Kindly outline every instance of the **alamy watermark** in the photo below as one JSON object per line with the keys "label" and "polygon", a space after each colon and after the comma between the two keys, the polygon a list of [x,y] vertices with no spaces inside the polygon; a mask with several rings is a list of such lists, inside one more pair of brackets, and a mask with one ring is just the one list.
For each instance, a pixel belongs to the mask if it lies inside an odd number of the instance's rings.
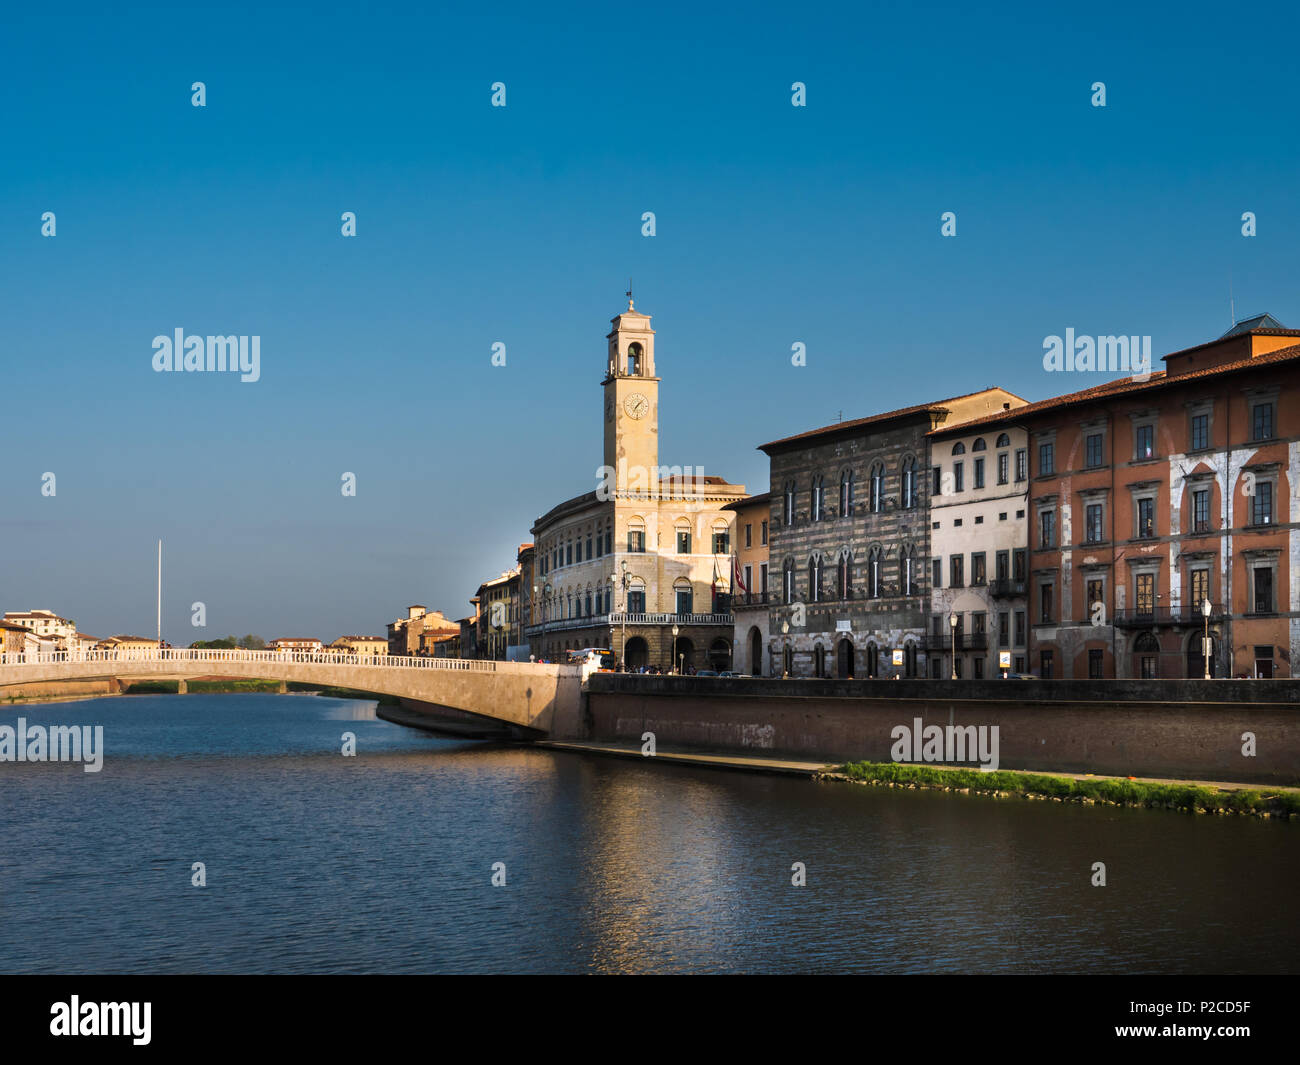
{"label": "alamy watermark", "polygon": [[891,730],[891,737],[895,742],[891,749],[891,759],[896,762],[936,762],[957,763],[978,761],[981,772],[997,771],[999,763],[999,726],[942,726],[935,724],[924,726],[922,719],[915,718],[911,727],[899,724]]}
{"label": "alamy watermark", "polygon": [[228,371],[240,373],[240,382],[253,383],[260,379],[260,335],[248,336],[186,336],[182,328],[175,328],[173,336],[158,335],[154,338],[152,344],[154,351],[152,366],[155,372],[223,372]]}
{"label": "alamy watermark", "polygon": [[1137,381],[1144,382],[1151,378],[1152,353],[1152,338],[1148,336],[1076,336],[1074,328],[1067,328],[1064,337],[1052,334],[1043,340],[1043,369],[1048,372],[1121,372],[1131,374]]}
{"label": "alamy watermark", "polygon": [[103,726],[56,726],[28,725],[25,717],[18,717],[16,726],[0,725],[0,762],[82,762],[84,771],[88,773],[100,772],[103,761]]}

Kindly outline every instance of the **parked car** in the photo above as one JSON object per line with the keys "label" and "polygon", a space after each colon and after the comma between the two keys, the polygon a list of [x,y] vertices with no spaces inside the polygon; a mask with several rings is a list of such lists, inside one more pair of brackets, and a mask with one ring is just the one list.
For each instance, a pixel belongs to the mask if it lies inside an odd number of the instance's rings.
{"label": "parked car", "polygon": [[703,677],[716,677],[720,675],[717,671],[711,670],[699,670],[693,675]]}
{"label": "parked car", "polygon": [[1032,674],[1024,673],[1006,673],[1006,679],[1025,680],[1037,680],[1038,678]]}

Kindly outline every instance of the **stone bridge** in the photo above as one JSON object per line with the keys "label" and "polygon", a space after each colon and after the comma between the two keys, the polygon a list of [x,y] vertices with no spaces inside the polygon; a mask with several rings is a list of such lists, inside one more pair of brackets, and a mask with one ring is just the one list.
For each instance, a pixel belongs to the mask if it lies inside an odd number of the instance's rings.
{"label": "stone bridge", "polygon": [[578,724],[584,677],[597,667],[395,656],[364,656],[323,652],[293,652],[240,650],[141,649],[129,650],[0,655],[0,702],[8,690],[68,681],[192,680],[199,678],[257,679],[345,688],[395,697],[433,709],[446,708],[543,734],[570,733]]}

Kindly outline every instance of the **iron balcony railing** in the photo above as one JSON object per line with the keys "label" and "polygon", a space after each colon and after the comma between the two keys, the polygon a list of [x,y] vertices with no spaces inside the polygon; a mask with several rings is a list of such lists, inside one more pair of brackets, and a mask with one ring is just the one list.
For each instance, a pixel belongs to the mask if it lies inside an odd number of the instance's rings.
{"label": "iron balcony railing", "polygon": [[[1117,611],[1114,616],[1114,624],[1121,628],[1140,628],[1160,626],[1203,626],[1206,622],[1206,618],[1198,607],[1182,607],[1134,608]],[[1226,616],[1222,611],[1213,610],[1208,618],[1211,623],[1221,622]]]}
{"label": "iron balcony railing", "polygon": [[989,582],[988,587],[990,596],[994,598],[1004,598],[1025,597],[1028,583],[1023,579],[998,578]]}

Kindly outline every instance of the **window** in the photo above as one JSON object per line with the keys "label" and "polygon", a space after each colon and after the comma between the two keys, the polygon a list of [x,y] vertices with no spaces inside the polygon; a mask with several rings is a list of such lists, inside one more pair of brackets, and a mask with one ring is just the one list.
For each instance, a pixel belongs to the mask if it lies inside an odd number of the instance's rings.
{"label": "window", "polygon": [[1193,510],[1193,531],[1200,533],[1209,531],[1209,498],[1210,494],[1208,489],[1197,489],[1192,492]]}
{"label": "window", "polygon": [[1039,445],[1039,476],[1054,474],[1054,443],[1047,442]]}
{"label": "window", "polygon": [[1154,538],[1156,534],[1155,527],[1155,500],[1149,497],[1138,499],[1137,518],[1137,537],[1143,539]]}
{"label": "window", "polygon": [[1050,549],[1056,547],[1056,517],[1055,510],[1042,510],[1039,515],[1040,527],[1040,549]]}
{"label": "window", "polygon": [[1102,453],[1103,436],[1099,432],[1086,436],[1086,467],[1091,468],[1099,467],[1103,464]]}
{"label": "window", "polygon": [[1089,679],[1103,679],[1103,651],[1099,649],[1090,649],[1088,652],[1088,659]]}
{"label": "window", "polygon": [[1014,612],[1014,631],[1015,633],[1014,646],[1021,647],[1025,646],[1026,628],[1026,612],[1022,610],[1018,610]]}
{"label": "window", "polygon": [[1050,582],[1045,582],[1040,585],[1039,593],[1040,597],[1040,623],[1051,623],[1054,619],[1054,585]]}
{"label": "window", "polygon": [[819,476],[813,479],[810,491],[810,520],[819,522],[822,518],[824,495],[824,479]]}
{"label": "window", "polygon": [[809,560],[809,599],[814,602],[820,602],[822,598],[821,591],[822,566],[820,558],[815,557]]}
{"label": "window", "polygon": [[645,534],[644,530],[636,529],[630,529],[628,533],[628,547],[627,549],[629,553],[644,553],[645,549]]}
{"label": "window", "polygon": [[1013,579],[1018,582],[1024,581],[1026,577],[1027,561],[1027,549],[1015,549],[1013,552]]}
{"label": "window", "polygon": [[1191,596],[1188,606],[1190,610],[1199,611],[1202,603],[1210,599],[1209,574],[1209,569],[1200,568],[1191,571]]}
{"label": "window", "polygon": [[959,588],[964,586],[964,577],[963,568],[964,556],[959,554],[950,557],[950,577],[949,586],[953,588]]}
{"label": "window", "polygon": [[752,547],[752,523],[747,523],[745,526],[745,546],[747,549]]}
{"label": "window", "polygon": [[937,496],[941,495],[941,468],[935,465],[932,469],[932,479],[931,496]]}
{"label": "window", "polygon": [[964,443],[958,442],[952,447],[952,455],[963,455],[967,452]]}
{"label": "window", "polygon": [[996,552],[995,557],[995,579],[1000,582],[1008,581],[1009,577],[1009,573],[1010,555],[1009,551],[1004,550]]}
{"label": "window", "polygon": [[[1087,580],[1086,585],[1087,619],[1090,623],[1094,617],[1100,617],[1104,620],[1104,580],[1094,578]],[[1098,605],[1102,606],[1102,612],[1097,611]]]}
{"label": "window", "polygon": [[1153,458],[1155,454],[1154,449],[1154,424],[1144,424],[1136,427],[1135,434],[1135,460],[1140,461]]}
{"label": "window", "polygon": [[852,579],[852,566],[851,555],[844,553],[839,559],[837,567],[837,584],[838,598],[842,600],[848,600],[853,598]]}
{"label": "window", "polygon": [[693,590],[688,587],[680,587],[675,590],[676,594],[676,613],[680,615],[688,615],[693,613]]}
{"label": "window", "polygon": [[1018,482],[1026,480],[1027,476],[1027,450],[1022,448],[1015,451],[1015,480]]}
{"label": "window", "polygon": [[975,657],[973,660],[973,679],[984,679],[984,672],[985,660],[981,657]]}
{"label": "window", "polygon": [[589,560],[595,557],[593,551],[593,539],[592,534],[588,531],[586,545],[586,556]]}
{"label": "window", "polygon": [[1135,578],[1135,605],[1137,615],[1141,617],[1154,617],[1155,601],[1155,579],[1153,574],[1138,574]]}
{"label": "window", "polygon": [[1255,484],[1255,491],[1251,501],[1251,525],[1264,525],[1272,522],[1273,512],[1273,484],[1269,481],[1258,480]]}
{"label": "window", "polygon": [[712,539],[713,555],[730,554],[729,539],[729,533],[726,531],[719,531],[715,530],[712,535]]}
{"label": "window", "polygon": [[982,586],[987,583],[986,564],[986,554],[983,552],[972,553],[971,582],[972,586]]}
{"label": "window", "polygon": [[574,561],[573,554],[573,544],[571,541],[566,544],[566,564],[572,565]]}
{"label": "window", "polygon": [[627,612],[631,614],[645,614],[645,592],[643,588],[633,588],[628,591],[627,600]]}
{"label": "window", "polygon": [[1255,404],[1252,410],[1252,441],[1258,441],[1268,439],[1274,436],[1273,416],[1274,408],[1272,402],[1261,402]]}
{"label": "window", "polygon": [[868,563],[868,595],[872,598],[878,598],[881,593],[881,578],[882,560],[881,551],[878,546],[873,546],[869,552]]}
{"label": "window", "polygon": [[877,462],[871,467],[870,476],[870,508],[873,513],[879,513],[883,508],[883,492],[884,470],[883,463]]}
{"label": "window", "polygon": [[786,483],[784,493],[783,522],[787,527],[793,524],[795,505],[795,483],[792,481]]}
{"label": "window", "polygon": [[1000,648],[1006,648],[1010,646],[1009,642],[1010,636],[1010,617],[1009,613],[1004,611],[999,613],[998,618],[998,639]]}
{"label": "window", "polygon": [[918,595],[915,549],[911,544],[903,550],[901,558],[903,582],[903,594],[907,596]]}
{"label": "window", "polygon": [[1053,679],[1054,675],[1054,655],[1052,650],[1042,650],[1040,653],[1040,670],[1039,674],[1041,679]]}
{"label": "window", "polygon": [[768,520],[763,520],[761,524],[761,529],[760,542],[761,546],[768,546]]}
{"label": "window", "polygon": [[1103,506],[1099,503],[1086,504],[1085,512],[1086,522],[1086,543],[1099,543],[1104,539],[1103,528]]}
{"label": "window", "polygon": [[1190,450],[1200,450],[1209,448],[1209,414],[1199,414],[1193,416],[1191,420],[1191,429]]}
{"label": "window", "polygon": [[964,474],[962,462],[955,462],[953,468],[954,486],[954,492],[960,492],[964,490]]}
{"label": "window", "polygon": [[902,463],[901,482],[902,507],[908,509],[916,507],[917,503],[917,491],[916,460],[910,456]]}
{"label": "window", "polygon": [[1004,452],[997,455],[997,484],[1004,485],[1008,483],[1009,469],[1009,454]]}
{"label": "window", "polygon": [[982,457],[974,460],[974,489],[980,489],[985,487],[985,482],[984,465],[985,461]]}
{"label": "window", "polygon": [[793,560],[787,559],[783,566],[783,595],[785,603],[789,604],[796,601],[795,579],[794,564]]}
{"label": "window", "polygon": [[627,357],[627,371],[630,376],[640,376],[642,363],[642,348],[638,343],[634,343],[629,346]]}
{"label": "window", "polygon": [[846,470],[841,472],[840,485],[839,512],[841,516],[851,515],[854,510],[854,478],[851,470]]}
{"label": "window", "polygon": [[1158,665],[1160,648],[1159,641],[1152,633],[1143,633],[1137,637],[1134,646],[1135,653],[1139,660],[1139,673],[1142,679],[1155,679],[1159,676]]}
{"label": "window", "polygon": [[1273,601],[1273,571],[1271,567],[1266,565],[1261,565],[1254,568],[1252,581],[1253,605],[1253,613],[1270,613],[1274,610]]}
{"label": "window", "polygon": [[687,529],[678,529],[676,533],[676,549],[678,554],[691,554],[691,532]]}
{"label": "window", "polygon": [[942,562],[940,558],[936,558],[932,560],[932,589],[940,589],[942,586]]}

